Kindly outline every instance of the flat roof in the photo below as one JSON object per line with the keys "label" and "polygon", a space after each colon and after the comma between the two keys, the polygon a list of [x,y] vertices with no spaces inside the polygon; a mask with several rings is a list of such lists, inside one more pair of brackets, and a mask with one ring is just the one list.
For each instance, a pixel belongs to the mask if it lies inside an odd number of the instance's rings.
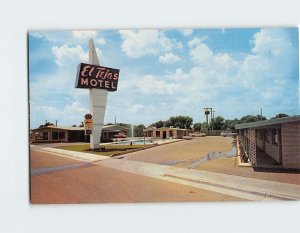
{"label": "flat roof", "polygon": [[171,130],[189,130],[187,129],[178,128],[172,127],[174,128],[168,127],[164,127],[158,128],[150,126],[151,127],[149,127],[145,129],[143,129],[143,131],[147,131],[158,130],[168,130],[166,129]]}
{"label": "flat roof", "polygon": [[[83,131],[86,129],[83,127],[78,127],[80,126],[72,127],[73,126],[67,127],[57,127],[54,125],[49,125],[49,126],[33,129],[32,129],[33,131],[45,129],[54,129],[61,130],[78,131]],[[102,129],[103,130],[111,131],[118,130],[128,130],[128,128],[122,126],[116,125],[104,125]]]}
{"label": "flat roof", "polygon": [[276,118],[268,120],[254,122],[239,124],[235,125],[235,129],[236,129],[255,128],[268,126],[281,124],[286,123],[294,122],[299,121],[300,121],[300,115],[295,116],[289,117]]}

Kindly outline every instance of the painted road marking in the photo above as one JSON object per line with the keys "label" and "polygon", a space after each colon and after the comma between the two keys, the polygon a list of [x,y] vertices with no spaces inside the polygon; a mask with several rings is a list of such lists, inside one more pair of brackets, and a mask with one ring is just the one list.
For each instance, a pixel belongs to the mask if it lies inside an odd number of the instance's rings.
{"label": "painted road marking", "polygon": [[38,168],[32,169],[30,173],[32,177],[33,176],[38,176],[46,174],[55,172],[60,171],[66,170],[79,168],[86,167],[92,165],[92,163],[90,162],[82,162],[84,163],[74,164],[67,164],[59,166],[48,167]]}

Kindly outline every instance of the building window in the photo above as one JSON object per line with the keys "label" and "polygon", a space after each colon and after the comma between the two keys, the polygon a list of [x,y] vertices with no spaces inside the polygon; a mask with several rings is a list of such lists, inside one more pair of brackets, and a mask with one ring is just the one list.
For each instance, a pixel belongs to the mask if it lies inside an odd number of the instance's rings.
{"label": "building window", "polygon": [[65,132],[59,132],[59,139],[61,140],[65,139]]}
{"label": "building window", "polygon": [[64,140],[65,138],[65,132],[52,132],[52,140]]}
{"label": "building window", "polygon": [[52,132],[52,140],[58,140],[59,133],[57,132]]}
{"label": "building window", "polygon": [[169,131],[169,137],[173,137],[174,135],[173,131]]}
{"label": "building window", "polygon": [[270,143],[271,139],[270,141],[271,135],[270,134],[270,130],[266,130],[265,133],[265,141],[269,143]]}
{"label": "building window", "polygon": [[272,135],[271,133],[272,139],[272,144],[274,145],[278,145],[278,134],[276,129],[272,129]]}
{"label": "building window", "polygon": [[160,137],[160,131],[156,131],[156,137]]}
{"label": "building window", "polygon": [[48,132],[43,132],[42,140],[43,139],[44,140],[48,140]]}
{"label": "building window", "polygon": [[147,137],[153,137],[153,131],[148,131],[147,133]]}

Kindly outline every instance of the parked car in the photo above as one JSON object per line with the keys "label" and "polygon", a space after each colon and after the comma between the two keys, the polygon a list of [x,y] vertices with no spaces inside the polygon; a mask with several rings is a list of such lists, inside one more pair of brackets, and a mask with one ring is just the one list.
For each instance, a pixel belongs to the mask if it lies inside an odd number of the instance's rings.
{"label": "parked car", "polygon": [[194,137],[203,137],[207,135],[205,133],[195,132],[193,133],[189,133],[189,136]]}
{"label": "parked car", "polygon": [[236,136],[237,134],[238,133],[234,133],[230,131],[222,131],[220,135],[221,136],[225,137],[228,136]]}

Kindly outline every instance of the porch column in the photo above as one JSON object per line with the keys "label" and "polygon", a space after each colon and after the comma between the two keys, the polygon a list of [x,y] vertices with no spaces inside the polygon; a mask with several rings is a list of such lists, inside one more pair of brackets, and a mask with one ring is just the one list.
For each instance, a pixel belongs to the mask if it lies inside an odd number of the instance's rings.
{"label": "porch column", "polygon": [[255,129],[248,129],[249,146],[249,156],[251,164],[255,166],[257,164],[256,159],[256,144]]}

